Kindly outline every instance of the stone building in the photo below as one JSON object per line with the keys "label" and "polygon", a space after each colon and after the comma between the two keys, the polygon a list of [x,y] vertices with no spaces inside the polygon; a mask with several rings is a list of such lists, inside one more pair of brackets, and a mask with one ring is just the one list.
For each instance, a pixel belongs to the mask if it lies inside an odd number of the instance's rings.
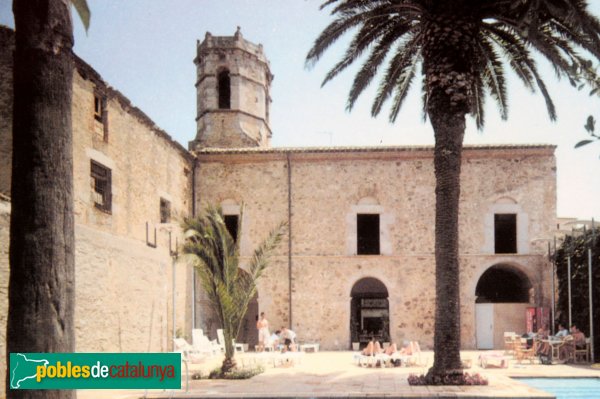
{"label": "stone building", "polygon": [[[364,342],[374,335],[385,341],[419,340],[426,347],[432,347],[434,324],[434,192],[433,149],[429,147],[300,148],[272,148],[256,130],[268,132],[270,72],[261,48],[244,41],[239,31],[232,37],[214,37],[208,33],[197,49],[197,139],[189,144],[196,157],[195,188],[195,210],[219,203],[228,218],[243,216],[240,249],[246,258],[275,225],[286,220],[291,231],[258,288],[257,300],[250,308],[240,339],[251,342],[256,339],[254,321],[259,311],[265,311],[274,329],[289,324],[303,341],[318,342],[326,349],[348,349],[351,342]],[[466,348],[502,346],[502,331],[525,331],[525,307],[549,306],[549,265],[534,241],[553,230],[556,217],[556,180],[553,146],[507,146],[466,146],[463,160],[460,211],[461,317],[462,346]],[[205,297],[199,292],[196,321],[207,332],[217,327]],[[228,73],[232,78],[229,84],[220,77]],[[254,129],[247,127],[249,115],[254,121]]]}
{"label": "stone building", "polygon": [[[434,323],[434,192],[433,151],[432,147],[271,148],[269,119],[271,71],[262,47],[246,41],[238,30],[233,37],[215,37],[209,33],[197,47],[197,135],[186,151],[83,61],[77,58],[73,86],[74,179],[76,235],[77,351],[168,351],[175,329],[189,337],[193,325],[213,335],[217,325],[189,266],[173,262],[178,217],[201,211],[208,203],[220,204],[231,226],[243,214],[240,248],[244,262],[275,225],[286,220],[290,229],[259,286],[238,340],[252,344],[257,340],[254,320],[259,311],[265,311],[273,329],[286,324],[296,331],[300,340],[318,342],[326,349],[345,349],[374,335],[385,341],[419,340],[425,348],[432,346]],[[463,348],[500,346],[502,330],[525,330],[525,307],[549,306],[550,274],[543,247],[534,240],[552,232],[556,218],[556,171],[552,145],[508,145],[504,146],[466,146],[462,168],[460,212],[461,334]],[[10,211],[10,176],[13,31],[0,27],[0,300],[0,356],[4,356],[8,269],[8,215]]]}

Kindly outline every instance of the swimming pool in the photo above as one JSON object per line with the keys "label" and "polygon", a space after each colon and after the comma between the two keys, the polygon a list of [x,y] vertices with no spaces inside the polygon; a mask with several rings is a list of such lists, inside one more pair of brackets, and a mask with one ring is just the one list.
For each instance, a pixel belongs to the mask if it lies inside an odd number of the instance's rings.
{"label": "swimming pool", "polygon": [[518,380],[534,388],[548,392],[555,395],[557,399],[585,398],[586,399],[600,399],[600,378],[518,378]]}

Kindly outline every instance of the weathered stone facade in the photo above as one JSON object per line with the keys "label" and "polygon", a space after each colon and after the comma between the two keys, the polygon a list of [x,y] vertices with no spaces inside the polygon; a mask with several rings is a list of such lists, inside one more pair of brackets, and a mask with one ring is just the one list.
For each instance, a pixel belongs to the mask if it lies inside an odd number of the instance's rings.
{"label": "weathered stone facade", "polygon": [[[266,311],[274,326],[290,324],[302,340],[319,342],[327,349],[346,349],[350,343],[350,304],[352,287],[362,278],[371,277],[382,281],[389,294],[390,335],[392,340],[418,339],[427,347],[432,345],[434,322],[434,193],[433,152],[431,148],[388,147],[345,149],[205,149],[197,153],[197,210],[211,203],[236,203],[244,206],[241,251],[246,257],[278,222],[285,220],[291,225],[291,241],[282,246],[258,290],[259,311]],[[549,287],[543,272],[548,266],[545,259],[529,242],[552,231],[555,211],[555,165],[552,146],[500,146],[496,147],[466,147],[464,155],[460,212],[462,346],[473,349],[476,344],[475,319],[476,285],[482,274],[491,266],[500,265],[518,269],[526,275],[536,294],[531,304],[549,306],[549,299],[544,296]],[[519,239],[524,245],[516,254],[494,254],[494,248],[486,244],[491,229],[486,223],[496,206],[507,199],[518,216]],[[356,218],[358,213],[375,213],[380,215],[381,255],[356,255]],[[291,277],[291,306],[289,287]]]}

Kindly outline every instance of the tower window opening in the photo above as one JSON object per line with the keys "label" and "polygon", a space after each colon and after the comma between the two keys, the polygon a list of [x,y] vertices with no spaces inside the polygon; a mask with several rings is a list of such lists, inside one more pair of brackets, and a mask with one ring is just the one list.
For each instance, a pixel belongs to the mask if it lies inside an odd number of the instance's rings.
{"label": "tower window opening", "polygon": [[231,91],[230,74],[228,70],[223,70],[218,75],[218,82],[219,104],[219,109],[231,109]]}
{"label": "tower window opening", "polygon": [[517,214],[494,214],[494,229],[495,249],[495,253],[517,253]]}

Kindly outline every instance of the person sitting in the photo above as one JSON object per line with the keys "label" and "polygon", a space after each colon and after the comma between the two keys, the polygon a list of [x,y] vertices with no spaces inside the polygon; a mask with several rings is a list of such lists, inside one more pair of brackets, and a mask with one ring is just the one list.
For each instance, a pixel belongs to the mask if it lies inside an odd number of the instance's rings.
{"label": "person sitting", "polygon": [[575,352],[576,348],[578,349],[586,347],[586,339],[585,334],[578,329],[576,325],[573,325],[570,330],[571,334],[565,337],[565,343],[560,347],[559,352],[559,359],[568,362],[574,359]]}
{"label": "person sitting", "polygon": [[536,355],[545,357],[546,358],[550,358],[552,349],[550,344],[548,341],[548,332],[542,328],[540,328],[535,339],[534,346]]}
{"label": "person sitting", "polygon": [[284,326],[284,327],[281,328],[280,338],[283,342],[283,347],[284,345],[282,352],[290,351],[294,352],[297,351],[296,338],[296,333],[290,329],[289,329]]}
{"label": "person sitting", "polygon": [[584,349],[586,346],[586,338],[585,334],[578,329],[575,325],[573,325],[571,330],[571,334],[573,337],[574,343],[576,348],[579,349]]}
{"label": "person sitting", "polygon": [[569,335],[569,331],[561,324],[559,322],[558,327],[558,331],[554,337],[561,338],[561,339]]}
{"label": "person sitting", "polygon": [[269,338],[269,346],[275,350],[277,349],[280,343],[280,336],[281,332],[280,330],[276,330]]}

